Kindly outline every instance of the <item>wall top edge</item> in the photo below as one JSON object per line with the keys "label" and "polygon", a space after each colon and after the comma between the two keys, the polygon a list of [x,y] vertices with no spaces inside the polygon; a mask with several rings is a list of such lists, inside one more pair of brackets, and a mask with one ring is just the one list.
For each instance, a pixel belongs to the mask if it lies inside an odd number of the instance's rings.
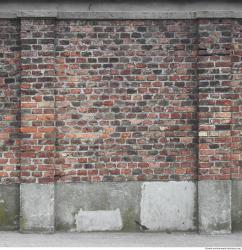
{"label": "wall top edge", "polygon": [[109,20],[117,19],[121,20],[128,19],[189,19],[212,18],[242,18],[242,11],[201,11],[179,12],[144,12],[112,11],[101,12],[101,11],[96,12],[92,12],[58,11],[31,11],[27,10],[29,11],[7,12],[6,11],[2,12],[0,10],[0,18],[3,19],[28,18],[45,18],[68,19],[83,19],[92,20],[111,19]]}

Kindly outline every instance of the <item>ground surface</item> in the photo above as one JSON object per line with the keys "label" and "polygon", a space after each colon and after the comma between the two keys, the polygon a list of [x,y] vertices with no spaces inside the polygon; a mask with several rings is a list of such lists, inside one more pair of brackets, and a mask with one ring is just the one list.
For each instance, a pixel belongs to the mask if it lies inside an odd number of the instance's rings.
{"label": "ground surface", "polygon": [[164,233],[58,233],[50,235],[38,234],[21,234],[17,232],[0,232],[0,247],[5,247],[36,246],[36,247],[43,246],[48,246],[53,247],[57,246],[62,247],[100,247],[105,246],[116,247],[124,247],[128,246],[132,247],[145,246],[155,247],[157,246],[164,247],[168,246],[173,247],[179,246],[184,247],[188,246],[193,247],[224,247],[228,246],[235,247],[242,247],[242,233],[235,233],[228,235],[201,235],[190,233],[186,234],[180,233],[174,233],[170,234]]}

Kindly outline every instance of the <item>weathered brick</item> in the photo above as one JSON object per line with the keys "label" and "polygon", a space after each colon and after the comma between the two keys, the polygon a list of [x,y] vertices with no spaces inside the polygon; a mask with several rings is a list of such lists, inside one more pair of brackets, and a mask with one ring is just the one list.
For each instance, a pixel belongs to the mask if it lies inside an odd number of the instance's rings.
{"label": "weathered brick", "polygon": [[135,21],[115,20],[105,21],[57,20],[50,18],[23,18],[18,20],[0,21],[0,83],[2,94],[0,98],[0,121],[1,159],[0,164],[1,176],[0,181],[25,182],[36,182],[40,183],[74,181],[124,181],[177,180],[241,178],[241,89],[241,24],[237,19],[225,21],[217,19],[181,20],[145,20]]}

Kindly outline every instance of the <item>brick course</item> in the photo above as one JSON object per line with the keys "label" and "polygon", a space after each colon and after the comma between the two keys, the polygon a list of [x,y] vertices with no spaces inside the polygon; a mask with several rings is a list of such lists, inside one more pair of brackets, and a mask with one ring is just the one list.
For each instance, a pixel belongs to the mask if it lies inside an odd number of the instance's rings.
{"label": "brick course", "polygon": [[0,20],[0,82],[2,89],[0,99],[0,139],[1,143],[0,176],[1,182],[34,182],[39,183],[93,181],[150,181],[220,179],[241,178],[241,111],[241,20],[233,19],[169,20],[116,20],[108,21],[66,20],[31,18],[22,18],[18,21]]}

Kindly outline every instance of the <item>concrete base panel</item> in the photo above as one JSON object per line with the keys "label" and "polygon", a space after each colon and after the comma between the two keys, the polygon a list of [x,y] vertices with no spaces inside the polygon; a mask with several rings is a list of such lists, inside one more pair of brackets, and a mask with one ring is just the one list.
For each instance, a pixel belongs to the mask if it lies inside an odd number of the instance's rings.
{"label": "concrete base panel", "polygon": [[14,230],[18,229],[19,225],[19,185],[15,184],[12,184],[8,185],[0,185],[0,230]]}
{"label": "concrete base panel", "polygon": [[207,234],[223,234],[231,232],[231,181],[223,181],[206,180],[198,182],[198,193],[199,215],[199,229],[200,233]]}
{"label": "concrete base panel", "polygon": [[191,231],[196,230],[196,185],[192,182],[185,181],[183,182],[159,182],[143,183],[142,188],[141,211],[141,224],[145,225],[149,230],[154,231],[164,231],[168,230],[173,231]]}
{"label": "concrete base panel", "polygon": [[41,232],[42,233],[50,233],[54,232],[54,184],[21,184],[20,187],[20,232],[29,233]]}
{"label": "concrete base panel", "polygon": [[[114,210],[119,210],[121,215],[122,224],[121,231],[135,231],[139,228],[135,225],[135,220],[139,220],[140,214],[141,182],[128,182],[126,183],[73,183],[57,184],[56,187],[55,214],[56,226],[56,230],[69,231],[83,231],[83,228],[79,228],[81,224],[79,215],[78,223],[76,223],[76,218],[78,218],[79,211],[82,210],[81,214],[83,219],[83,214],[86,212],[85,222],[88,216],[98,216],[98,213],[102,212],[104,216]],[[95,222],[98,224],[87,226],[89,231],[97,231],[107,230],[107,226],[103,225],[103,228],[99,224],[101,223]],[[118,216],[112,214],[113,218],[108,230],[121,224],[118,221]]]}
{"label": "concrete base panel", "polygon": [[242,231],[242,181],[240,180],[233,180],[232,183],[232,227],[233,231]]}

